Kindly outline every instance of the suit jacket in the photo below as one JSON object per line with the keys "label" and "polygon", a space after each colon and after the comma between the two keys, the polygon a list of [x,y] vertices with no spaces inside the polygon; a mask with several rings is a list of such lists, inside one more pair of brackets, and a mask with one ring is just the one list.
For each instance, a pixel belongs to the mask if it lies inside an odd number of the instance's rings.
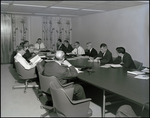
{"label": "suit jacket", "polygon": [[71,45],[69,43],[68,47],[65,46],[64,52],[67,53],[71,53],[73,49]]}
{"label": "suit jacket", "polygon": [[57,45],[57,50],[60,50],[65,51],[65,47],[63,43],[61,46]]}
{"label": "suit jacket", "polygon": [[100,51],[98,55],[98,57],[103,57],[99,60],[101,61],[101,64],[106,64],[114,62],[113,61],[112,57],[112,53],[107,49],[107,50],[104,56],[102,55],[104,54]]}
{"label": "suit jacket", "polygon": [[97,52],[93,47],[91,51],[89,50],[85,51],[85,55],[92,57],[96,57],[97,56]]}
{"label": "suit jacket", "polygon": [[68,81],[65,79],[69,79],[77,76],[78,74],[76,70],[73,66],[68,67],[61,65],[54,61],[48,63],[46,63],[44,67],[43,75],[48,76],[54,76],[58,79],[59,79],[62,84],[66,83]]}
{"label": "suit jacket", "polygon": [[32,53],[29,53],[31,52],[27,49],[25,54],[22,56],[29,62],[30,62],[29,59],[30,58],[32,57]]}
{"label": "suit jacket", "polygon": [[[136,67],[133,60],[132,59],[132,58],[130,54],[126,52],[123,57],[122,63],[123,62],[122,66],[126,68],[132,69],[136,69]],[[113,63],[116,64],[120,64],[121,62],[121,58],[119,55],[114,61]]]}

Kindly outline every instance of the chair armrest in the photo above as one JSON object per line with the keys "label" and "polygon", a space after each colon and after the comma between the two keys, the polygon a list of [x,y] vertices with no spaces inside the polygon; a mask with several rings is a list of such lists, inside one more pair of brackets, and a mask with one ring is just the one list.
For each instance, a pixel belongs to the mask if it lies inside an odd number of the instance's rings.
{"label": "chair armrest", "polygon": [[66,87],[74,84],[74,82],[72,82],[62,85],[62,87]]}
{"label": "chair armrest", "polygon": [[71,101],[73,105],[74,104],[75,105],[83,103],[88,102],[92,100],[91,98],[88,98],[84,99],[75,101]]}

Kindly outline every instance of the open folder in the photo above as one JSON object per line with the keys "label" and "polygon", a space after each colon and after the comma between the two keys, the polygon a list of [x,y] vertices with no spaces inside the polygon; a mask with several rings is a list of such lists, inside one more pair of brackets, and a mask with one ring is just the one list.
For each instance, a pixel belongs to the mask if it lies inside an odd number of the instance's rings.
{"label": "open folder", "polygon": [[38,55],[34,55],[36,56],[33,56],[30,60],[31,63],[35,64],[42,61],[41,57]]}

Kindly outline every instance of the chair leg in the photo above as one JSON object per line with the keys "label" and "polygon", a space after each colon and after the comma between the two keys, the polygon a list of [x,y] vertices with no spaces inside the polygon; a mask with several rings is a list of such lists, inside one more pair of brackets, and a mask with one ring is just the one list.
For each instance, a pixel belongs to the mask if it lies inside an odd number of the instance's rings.
{"label": "chair leg", "polygon": [[25,81],[25,86],[24,93],[26,93],[26,89],[28,85],[28,80]]}

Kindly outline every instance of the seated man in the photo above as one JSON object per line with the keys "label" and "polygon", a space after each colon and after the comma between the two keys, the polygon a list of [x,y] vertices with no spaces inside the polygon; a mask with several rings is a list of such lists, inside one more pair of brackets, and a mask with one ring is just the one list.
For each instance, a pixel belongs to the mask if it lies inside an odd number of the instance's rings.
{"label": "seated man", "polygon": [[35,49],[40,50],[38,51],[42,50],[45,50],[46,49],[44,43],[42,43],[42,39],[40,38],[38,38],[36,44],[34,45]]}
{"label": "seated man", "polygon": [[[67,83],[67,79],[70,79],[77,76],[78,74],[74,66],[73,66],[66,60],[65,59],[65,53],[62,51],[57,51],[55,55],[55,61],[52,61],[45,64],[44,68],[43,75],[48,76],[54,76],[63,84]],[[79,99],[77,100],[84,99],[86,98],[83,87],[82,86],[78,84],[74,84],[74,94],[73,99]]]}
{"label": "seated man", "polygon": [[[14,56],[15,62],[19,62],[25,69],[30,69],[35,67],[36,65],[37,64],[28,63],[25,58],[24,58],[21,56],[25,54],[25,50],[20,46],[18,47],[18,51],[15,57]],[[41,58],[40,63],[42,60]]]}
{"label": "seated man", "polygon": [[66,54],[67,53],[71,53],[73,49],[71,45],[69,44],[68,40],[64,40],[64,44],[65,48],[64,53]]}
{"label": "seated man", "polygon": [[112,58],[112,54],[108,49],[106,44],[104,43],[103,42],[100,46],[100,51],[96,59],[94,59],[98,61],[102,64],[106,64],[111,63],[113,62]]}
{"label": "seated man", "polygon": [[57,50],[60,50],[65,51],[65,47],[64,44],[63,44],[61,39],[58,39],[57,42]]}
{"label": "seated man", "polygon": [[32,44],[30,44],[28,49],[27,49],[25,54],[23,56],[29,63],[30,61],[29,60],[34,54],[34,45]]}
{"label": "seated man", "polygon": [[92,49],[92,44],[93,43],[89,42],[87,43],[86,44],[87,50],[85,51],[85,55],[91,57],[95,58],[97,56],[97,52],[93,47]]}
{"label": "seated man", "polygon": [[74,54],[78,56],[84,55],[85,53],[84,49],[81,47],[79,42],[77,40],[74,44],[74,48],[75,47],[73,51],[70,53],[67,54]]}
{"label": "seated man", "polygon": [[132,58],[130,54],[126,52],[124,47],[117,47],[116,49],[118,56],[113,62],[115,64],[121,64],[123,67],[131,69],[136,69],[136,67],[133,60],[132,59]]}

